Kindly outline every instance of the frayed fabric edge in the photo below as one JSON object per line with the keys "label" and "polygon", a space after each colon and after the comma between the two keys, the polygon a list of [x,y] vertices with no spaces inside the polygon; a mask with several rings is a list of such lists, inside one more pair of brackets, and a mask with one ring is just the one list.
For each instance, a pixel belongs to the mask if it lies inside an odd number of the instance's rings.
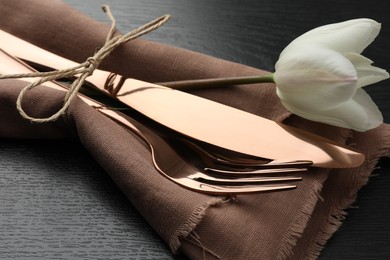
{"label": "frayed fabric edge", "polygon": [[191,214],[188,219],[186,223],[182,224],[172,236],[169,242],[169,245],[173,253],[177,253],[177,252],[181,246],[180,238],[184,238],[189,236],[200,222],[201,222],[206,213],[207,209],[211,207],[220,205],[229,201],[225,198],[217,197],[212,198],[196,208]]}
{"label": "frayed fabric edge", "polygon": [[371,176],[371,174],[377,164],[382,157],[390,157],[390,125],[384,125],[383,127],[388,130],[383,132],[389,133],[384,137],[384,144],[381,149],[375,152],[367,163],[365,168],[361,170],[358,178],[356,178],[355,183],[349,191],[350,196],[347,196],[341,199],[337,205],[330,209],[330,214],[327,221],[327,225],[319,231],[312,244],[308,247],[307,252],[307,258],[314,259],[318,257],[325,246],[327,242],[332,236],[340,227],[347,214],[346,209],[352,206],[357,198],[357,194],[360,189],[367,184]]}
{"label": "frayed fabric edge", "polygon": [[[299,211],[300,213],[294,220],[286,233],[286,236],[282,239],[280,249],[276,255],[275,259],[285,259],[292,256],[294,247],[297,244],[297,240],[301,238],[314,210],[317,203],[319,199],[321,199],[320,195],[323,184],[318,182],[316,186],[305,200],[302,206]],[[287,112],[278,117],[275,121],[282,122],[294,114]],[[343,138],[347,139],[351,135],[351,131],[346,131]]]}
{"label": "frayed fabric edge", "polygon": [[280,244],[280,249],[276,255],[275,259],[285,259],[293,255],[293,249],[296,244],[298,240],[302,235],[314,209],[317,203],[320,198],[320,192],[322,188],[322,183],[318,182],[312,192],[305,200],[302,206],[299,210],[300,214],[298,214],[288,229],[285,236],[282,240]]}

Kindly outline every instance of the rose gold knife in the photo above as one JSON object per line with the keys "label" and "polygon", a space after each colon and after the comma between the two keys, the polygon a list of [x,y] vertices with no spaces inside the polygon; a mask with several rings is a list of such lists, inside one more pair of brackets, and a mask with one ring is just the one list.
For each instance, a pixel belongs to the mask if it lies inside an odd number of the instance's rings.
{"label": "rose gold knife", "polygon": [[[335,168],[358,167],[364,160],[364,155],[350,148],[319,136],[285,125],[215,102],[173,89],[134,79],[124,79],[109,72],[100,70],[96,70],[87,80],[107,95],[112,95],[105,89],[108,85],[114,87],[121,85],[120,91],[115,95],[117,99],[155,121],[171,129],[195,139],[220,147],[241,153],[284,162],[300,160],[312,160],[314,166],[321,167]],[[11,54],[24,60],[55,69],[61,69],[73,67],[76,63],[42,49],[5,32],[0,30],[0,48]]]}

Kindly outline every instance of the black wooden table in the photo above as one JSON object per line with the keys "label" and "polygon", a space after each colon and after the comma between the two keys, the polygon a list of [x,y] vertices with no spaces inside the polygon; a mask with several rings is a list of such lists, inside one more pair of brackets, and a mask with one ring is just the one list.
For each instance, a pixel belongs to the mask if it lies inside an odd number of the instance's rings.
{"label": "black wooden table", "polygon": [[[2,139],[0,143],[0,259],[174,259],[167,247],[136,211],[106,174],[93,160],[78,142],[9,140]],[[100,9],[101,4],[109,4],[117,20],[119,28],[123,33],[165,13],[172,14],[172,20],[161,29],[147,36],[147,38],[271,71],[281,50],[293,39],[308,30],[324,24],[362,17],[372,18],[383,23],[382,32],[376,41],[365,53],[378,66],[390,70],[390,7],[386,1],[373,0],[364,2],[331,0],[325,1],[252,0],[248,1],[204,0],[191,1],[155,0],[144,1],[140,0],[65,0],[71,5],[98,20],[109,22]],[[319,259],[390,259],[390,159],[380,161],[381,169],[376,170],[368,185],[361,190],[355,206],[349,210],[343,225],[328,243]],[[390,82],[386,81],[366,88],[384,114],[385,122],[390,123]]]}

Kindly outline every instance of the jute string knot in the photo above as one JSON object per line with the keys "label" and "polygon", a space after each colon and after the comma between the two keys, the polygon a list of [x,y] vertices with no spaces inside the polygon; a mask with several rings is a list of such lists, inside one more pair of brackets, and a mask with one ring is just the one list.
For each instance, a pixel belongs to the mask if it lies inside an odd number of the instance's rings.
{"label": "jute string knot", "polygon": [[[111,26],[104,45],[91,57],[87,58],[85,62],[73,67],[61,70],[57,70],[48,72],[42,72],[18,74],[0,75],[0,79],[11,78],[38,77],[39,79],[23,88],[19,94],[16,104],[16,106],[21,116],[33,122],[42,123],[56,120],[62,115],[64,114],[72,102],[77,96],[78,92],[88,76],[92,75],[94,71],[100,64],[115,48],[124,43],[132,40],[150,32],[160,27],[169,20],[170,16],[166,15],[160,17],[124,35],[114,36],[116,29],[116,22],[110,10],[109,6],[105,5],[101,8],[111,20]],[[62,78],[70,78],[76,76],[76,80],[71,85],[64,99],[63,106],[54,114],[45,118],[37,118],[29,116],[22,108],[22,101],[27,91],[46,82]]]}

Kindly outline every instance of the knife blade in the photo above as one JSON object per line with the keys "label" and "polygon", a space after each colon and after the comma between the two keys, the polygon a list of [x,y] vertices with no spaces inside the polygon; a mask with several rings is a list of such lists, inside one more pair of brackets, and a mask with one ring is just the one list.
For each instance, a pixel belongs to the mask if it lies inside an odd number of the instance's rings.
{"label": "knife blade", "polygon": [[[179,133],[203,142],[237,152],[278,161],[313,160],[313,166],[331,168],[337,168],[356,167],[362,164],[364,160],[363,154],[351,148],[302,130],[275,122],[259,116],[203,98],[180,91],[134,79],[125,79],[106,71],[96,70],[87,80],[103,92],[112,95],[105,89],[109,85],[115,87],[122,86],[116,95],[118,100],[143,114],[149,118]],[[0,48],[11,54],[24,60],[51,68],[58,69],[68,68],[78,64],[42,49],[12,35],[0,30]]]}

